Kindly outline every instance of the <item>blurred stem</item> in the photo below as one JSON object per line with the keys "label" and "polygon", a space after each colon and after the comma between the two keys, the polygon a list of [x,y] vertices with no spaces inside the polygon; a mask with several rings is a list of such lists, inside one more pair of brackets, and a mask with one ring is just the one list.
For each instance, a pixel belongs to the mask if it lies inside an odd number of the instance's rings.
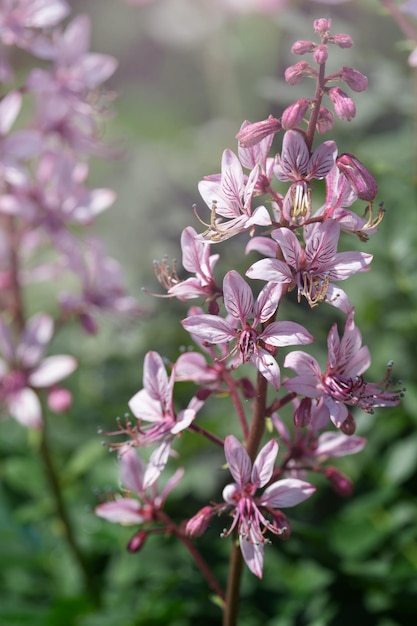
{"label": "blurred stem", "polygon": [[242,428],[243,436],[244,440],[247,441],[249,436],[249,431],[247,423],[246,418],[245,412],[237,390],[236,381],[231,377],[229,373],[225,372],[224,375],[224,379],[229,389],[230,395],[239,419]]}
{"label": "blurred stem", "polygon": [[[229,574],[227,586],[225,608],[223,616],[223,626],[237,626],[240,600],[240,590],[243,567],[243,559],[236,533],[235,532],[229,566]],[[252,421],[246,447],[248,454],[253,462],[256,457],[265,428],[266,404],[268,384],[265,378],[258,371],[257,382],[257,392]]]}
{"label": "blurred stem", "polygon": [[94,577],[90,569],[90,565],[84,554],[81,550],[77,542],[75,534],[64,499],[52,455],[48,434],[47,422],[44,414],[44,424],[41,434],[40,451],[44,466],[46,477],[54,502],[57,515],[63,525],[66,542],[81,573],[84,583],[85,589],[94,606],[100,607],[100,598],[99,591],[94,582]]}
{"label": "blurred stem", "polygon": [[9,256],[9,281],[10,309],[12,316],[12,323],[19,336],[23,332],[25,325],[25,318],[22,294],[19,279],[19,257],[18,253],[19,235],[15,216],[4,215],[5,232],[8,234]]}
{"label": "blurred stem", "polygon": [[391,15],[394,20],[406,36],[417,44],[417,33],[416,29],[412,26],[408,18],[403,14],[395,3],[391,0],[381,0],[381,4],[386,8]]}

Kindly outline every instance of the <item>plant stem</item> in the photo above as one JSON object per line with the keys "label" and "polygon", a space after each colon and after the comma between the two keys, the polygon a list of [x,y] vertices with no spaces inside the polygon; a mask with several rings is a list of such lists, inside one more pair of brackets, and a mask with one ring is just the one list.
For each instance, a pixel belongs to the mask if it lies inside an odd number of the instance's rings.
{"label": "plant stem", "polygon": [[86,591],[94,606],[100,606],[100,597],[98,587],[95,585],[89,562],[80,548],[77,542],[74,531],[61,490],[58,477],[52,457],[48,436],[46,420],[44,415],[44,425],[41,433],[40,452],[44,465],[46,476],[54,502],[57,515],[63,525],[66,542],[77,564],[83,578]]}

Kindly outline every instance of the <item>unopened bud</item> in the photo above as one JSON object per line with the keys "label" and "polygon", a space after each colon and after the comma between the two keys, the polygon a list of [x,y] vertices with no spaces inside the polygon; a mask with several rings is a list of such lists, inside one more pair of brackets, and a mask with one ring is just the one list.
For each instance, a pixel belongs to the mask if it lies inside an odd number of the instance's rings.
{"label": "unopened bud", "polygon": [[333,87],[329,89],[328,94],[334,105],[335,112],[340,119],[347,121],[351,121],[355,117],[356,113],[356,108],[354,103],[352,99],[343,91],[337,87]]}
{"label": "unopened bud", "polygon": [[305,427],[310,423],[311,419],[311,412],[312,400],[309,398],[303,398],[298,406],[294,412],[294,424],[298,427]]}
{"label": "unopened bud", "polygon": [[334,44],[341,48],[351,48],[353,45],[353,41],[350,35],[346,34],[334,34],[330,39]]}
{"label": "unopened bud", "polygon": [[309,41],[297,40],[293,45],[291,49],[292,54],[301,55],[313,52],[316,46],[315,42]]}
{"label": "unopened bud", "polygon": [[284,111],[281,118],[282,125],[283,129],[288,130],[296,128],[300,123],[303,119],[310,105],[310,99],[305,98],[301,98],[287,107]]}
{"label": "unopened bud", "polygon": [[239,131],[236,136],[241,147],[249,147],[258,143],[266,137],[277,132],[281,129],[281,121],[269,115],[268,119],[250,124],[248,124]]}
{"label": "unopened bud", "polygon": [[212,300],[209,302],[208,309],[209,314],[214,315],[218,315],[220,310],[219,304],[218,304],[217,300]]}
{"label": "unopened bud", "polygon": [[98,331],[98,327],[96,323],[92,317],[89,314],[83,313],[79,316],[79,318],[82,326],[87,333],[92,334],[96,334]]}
{"label": "unopened bud", "polygon": [[349,413],[347,417],[341,425],[340,430],[346,435],[350,436],[354,434],[356,430],[356,423],[351,413]]}
{"label": "unopened bud", "polygon": [[295,85],[299,83],[306,76],[317,76],[316,70],[312,67],[305,61],[301,61],[289,67],[285,71],[285,81],[291,85]]}
{"label": "unopened bud", "polygon": [[359,199],[371,201],[377,196],[378,188],[375,180],[363,164],[352,154],[345,153],[336,158],[336,164],[340,171],[345,175]]}
{"label": "unopened bud", "polygon": [[47,398],[47,403],[50,410],[56,413],[62,413],[68,411],[72,405],[73,398],[71,393],[68,389],[61,387],[53,387],[49,392]]}
{"label": "unopened bud", "polygon": [[256,395],[256,390],[252,382],[249,378],[245,377],[242,377],[242,378],[238,380],[238,383],[241,388],[243,394],[246,399],[251,399],[255,397]]}
{"label": "unopened bud", "polygon": [[212,516],[213,516],[214,512],[213,508],[210,506],[205,506],[194,516],[188,520],[185,530],[187,534],[193,537],[200,537],[207,529]]}
{"label": "unopened bud", "polygon": [[340,73],[341,78],[352,90],[356,92],[360,92],[366,90],[368,83],[367,77],[357,70],[347,67],[342,67]]}
{"label": "unopened bud", "polygon": [[330,30],[331,26],[331,19],[321,18],[320,19],[314,20],[313,27],[315,31],[316,32],[321,36],[323,36]]}
{"label": "unopened bud", "polygon": [[209,396],[211,395],[212,391],[211,389],[207,388],[201,388],[197,390],[196,395],[197,400],[202,401],[202,402],[206,401]]}
{"label": "unopened bud", "polygon": [[349,497],[352,493],[353,489],[353,485],[351,480],[337,469],[332,466],[328,466],[325,471],[325,476],[329,481],[334,491],[339,495],[343,497]]}
{"label": "unopened bud", "polygon": [[334,122],[334,116],[332,112],[328,108],[321,106],[319,112],[319,114],[316,125],[316,129],[319,134],[323,134],[327,132],[333,128]]}
{"label": "unopened bud", "polygon": [[147,539],[148,535],[149,534],[145,531],[141,530],[135,534],[129,542],[127,548],[129,552],[137,552],[141,550],[141,549],[144,545]]}
{"label": "unopened bud", "polygon": [[324,44],[323,44],[316,46],[313,57],[314,57],[315,62],[318,64],[322,64],[326,62],[328,58],[328,47]]}

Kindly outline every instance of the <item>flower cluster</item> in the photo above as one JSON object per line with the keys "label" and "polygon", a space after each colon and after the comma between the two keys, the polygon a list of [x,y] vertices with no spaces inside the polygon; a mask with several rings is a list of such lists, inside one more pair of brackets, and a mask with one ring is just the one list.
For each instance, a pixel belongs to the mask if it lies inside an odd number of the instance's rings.
{"label": "flower cluster", "polygon": [[[352,483],[328,460],[361,451],[367,441],[355,435],[354,407],[370,414],[377,407],[392,407],[399,403],[403,390],[391,382],[391,362],[381,383],[368,382],[363,376],[370,365],[370,355],[354,322],[354,309],[346,292],[337,285],[357,273],[369,271],[373,255],[357,251],[339,251],[340,238],[346,233],[356,235],[362,243],[375,233],[384,213],[380,205],[375,216],[373,206],[378,188],[372,175],[353,153],[341,153],[333,139],[314,144],[315,138],[332,130],[335,116],[350,122],[355,116],[354,100],[344,89],[360,92],[367,88],[367,79],[358,70],[343,66],[338,72],[326,73],[326,61],[333,45],[343,49],[353,46],[349,34],[332,33],[330,20],[320,18],[313,23],[318,41],[296,41],[292,53],[311,57],[288,68],[284,76],[290,85],[298,84],[305,76],[315,81],[314,97],[298,99],[277,118],[271,116],[256,123],[244,122],[238,134],[238,154],[227,148],[222,155],[221,172],[204,177],[198,188],[210,214],[200,235],[191,226],[184,229],[181,239],[183,268],[192,275],[181,279],[175,265],[172,271],[166,261],[156,264],[155,273],[168,297],[185,302],[199,298],[201,306],[192,306],[181,323],[198,348],[181,353],[175,363],[165,364],[159,353],[149,352],[145,357],[143,387],[128,403],[134,417],[112,434],[126,437],[122,443],[108,444],[126,450],[133,459],[132,449],[153,446],[146,472],[154,485],[170,456],[176,456],[175,442],[186,430],[224,449],[227,466],[234,480],[223,489],[223,502],[210,501],[184,524],[187,535],[196,538],[206,531],[214,516],[229,514],[233,520],[222,536],[234,535],[249,570],[262,578],[265,546],[269,542],[268,533],[286,538],[290,533],[290,522],[280,509],[300,504],[314,493],[314,475],[323,475],[339,495],[351,495]],[[303,325],[282,318],[280,303],[296,293],[295,302],[305,298],[310,308],[329,305],[346,319],[341,337],[335,322],[328,334],[327,363],[323,369],[313,355],[291,346],[307,346],[315,339]],[[97,507],[97,514],[112,520],[140,523],[143,538],[158,525],[173,530],[188,545],[178,526],[168,526],[159,509],[150,526],[144,505],[121,499]],[[232,267],[220,281],[215,275],[217,262],[221,243],[241,234],[251,237],[241,250],[261,256],[246,269],[246,278]],[[216,397],[229,396],[237,417],[226,415],[229,434],[223,439],[213,430],[206,430],[200,416]],[[186,409],[175,409],[174,391],[184,381],[191,381],[197,388]],[[121,456],[122,482],[144,499],[144,479],[134,485],[126,476],[126,457]],[[314,181],[325,179],[325,202],[316,202]],[[282,133],[282,146],[279,154],[271,155],[272,142]],[[285,422],[280,409],[293,407],[291,423]],[[361,217],[351,207],[358,200],[365,210]],[[281,367],[296,372],[283,378]],[[284,452],[279,459],[277,437]],[[197,208],[194,214],[204,223]]]}
{"label": "flower cluster", "polygon": [[[57,385],[76,368],[75,358],[68,356],[43,357],[54,335],[54,328],[75,317],[86,332],[93,333],[98,330],[97,313],[101,311],[134,314],[140,313],[136,302],[126,294],[117,262],[107,256],[100,241],[84,234],[97,216],[114,202],[114,192],[109,189],[91,189],[87,186],[88,162],[91,155],[107,157],[113,152],[101,141],[101,120],[110,110],[111,96],[101,86],[115,71],[117,63],[113,57],[90,52],[90,22],[87,16],[79,15],[69,20],[71,6],[64,0],[18,0],[3,2],[0,14],[0,39],[1,45],[0,78],[3,94],[0,103],[0,411],[31,428],[42,427],[42,412],[37,390],[45,387],[50,410],[65,411],[71,404],[70,392]],[[55,281],[59,291],[55,294],[61,311],[55,323],[47,312],[27,313],[26,308],[26,287],[42,281]],[[24,79],[16,77],[11,61],[16,49],[23,49],[33,61]],[[69,293],[65,286],[73,281],[78,280],[79,293]]]}

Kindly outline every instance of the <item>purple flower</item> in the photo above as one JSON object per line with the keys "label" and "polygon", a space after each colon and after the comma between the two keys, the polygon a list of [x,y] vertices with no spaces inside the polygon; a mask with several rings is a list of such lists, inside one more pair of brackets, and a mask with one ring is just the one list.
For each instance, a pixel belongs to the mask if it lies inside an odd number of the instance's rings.
{"label": "purple flower", "polygon": [[42,358],[47,346],[53,335],[53,319],[48,315],[41,313],[31,318],[27,323],[20,341],[15,347],[13,343],[9,327],[0,318],[0,353],[4,356],[0,360],[0,403],[5,407],[7,412],[18,421],[29,428],[42,428],[42,411],[40,402],[34,389],[50,388],[73,372],[78,365],[74,357],[63,355],[59,355]]}
{"label": "purple flower", "polygon": [[157,491],[156,482],[159,476],[155,474],[151,456],[150,464],[145,465],[132,446],[126,445],[119,450],[120,481],[125,491],[136,493],[140,498],[120,497],[114,501],[101,504],[96,507],[95,514],[111,522],[127,525],[142,524],[148,522],[155,522],[158,518],[158,513],[162,508],[169,493],[178,483],[182,477],[184,472],[181,468],[173,475],[159,495]]}
{"label": "purple flower", "polygon": [[309,483],[296,479],[284,479],[271,483],[260,496],[255,495],[258,489],[265,486],[271,479],[278,450],[278,443],[274,440],[269,441],[259,452],[253,464],[246,450],[242,445],[232,434],[225,438],[225,454],[228,465],[235,482],[226,486],[223,491],[223,498],[230,508],[233,521],[229,530],[224,532],[223,536],[229,535],[236,526],[238,530],[240,546],[244,560],[251,571],[261,579],[262,575],[264,556],[264,544],[268,542],[264,535],[268,531],[280,536],[284,532],[288,532],[288,528],[282,526],[282,519],[275,509],[295,506],[310,497],[315,492],[315,487]]}
{"label": "purple flower", "polygon": [[184,328],[191,333],[212,344],[235,343],[228,355],[236,357],[232,367],[237,367],[244,363],[252,363],[265,378],[278,390],[280,384],[280,369],[272,354],[276,352],[277,347],[310,343],[314,338],[300,325],[293,322],[272,322],[263,329],[257,329],[259,325],[265,324],[276,312],[282,293],[282,287],[278,285],[268,284],[263,288],[255,302],[250,287],[236,271],[232,270],[227,273],[223,281],[224,305],[231,319],[224,319],[219,316],[207,314],[193,315],[182,321]]}
{"label": "purple flower", "polygon": [[[237,156],[231,150],[225,150],[223,154],[221,175],[209,176],[199,183],[199,192],[212,212],[211,224],[203,237],[214,242],[225,240],[239,233],[252,228],[257,225],[270,225],[271,221],[268,211],[264,206],[259,206],[252,212],[252,200],[259,174],[259,166],[254,166],[246,181],[243,173],[242,166]],[[226,219],[226,223],[221,219],[215,217],[216,215]]]}
{"label": "purple flower", "polygon": [[305,219],[309,217],[311,211],[310,184],[311,179],[321,179],[325,177],[334,165],[337,154],[337,147],[334,141],[327,141],[323,143],[310,155],[304,137],[297,130],[288,130],[284,136],[281,155],[277,155],[274,172],[279,181],[292,183],[284,199],[283,212],[285,218],[290,222],[296,223],[300,218]]}
{"label": "purple flower", "polygon": [[86,331],[92,333],[97,332],[97,324],[95,320],[99,312],[112,312],[119,314],[139,316],[140,312],[139,306],[133,298],[126,295],[126,291],[123,285],[122,272],[119,264],[112,258],[106,256],[103,245],[98,239],[91,238],[87,240],[84,255],[80,249],[73,245],[68,251],[68,262],[70,267],[77,275],[81,283],[82,294],[78,296],[73,294],[62,294],[60,298],[61,305],[65,313],[77,315]]}
{"label": "purple flower", "polygon": [[[154,351],[150,351],[145,355],[143,375],[143,389],[136,393],[130,400],[128,404],[133,414],[139,421],[138,426],[133,435],[132,445],[139,446],[146,446],[160,441],[158,448],[154,453],[155,471],[159,475],[166,463],[173,438],[188,427],[195,418],[196,413],[203,403],[194,398],[191,400],[187,408],[176,414],[173,402],[173,389],[175,381],[175,366],[169,378],[163,361],[160,355]],[[141,421],[150,422],[151,426],[146,429],[142,429]]]}
{"label": "purple flower", "polygon": [[364,380],[363,375],[370,365],[370,355],[367,347],[361,345],[361,335],[354,322],[354,309],[347,316],[343,337],[339,339],[336,323],[332,327],[328,336],[328,359],[324,374],[315,358],[302,351],[294,351],[287,356],[283,365],[292,369],[299,375],[286,381],[282,384],[288,389],[306,397],[315,399],[322,398],[330,419],[338,428],[347,420],[350,414],[347,406],[358,406],[368,413],[373,413],[374,407],[396,406],[400,401],[403,390],[390,390],[390,381],[389,377],[392,367],[390,363],[386,375],[380,383],[369,383]]}
{"label": "purple flower", "polygon": [[182,264],[186,270],[195,274],[195,276],[182,281],[178,279],[169,287],[169,278],[166,282],[168,287],[168,294],[175,296],[180,300],[184,301],[203,296],[206,301],[214,301],[221,293],[221,289],[219,289],[213,276],[213,269],[219,258],[219,254],[210,255],[210,245],[198,239],[196,231],[192,227],[188,227],[183,230],[181,237],[182,259]]}
{"label": "purple flower", "polygon": [[254,263],[247,271],[248,277],[279,283],[287,283],[291,286],[296,286],[298,290],[298,299],[304,296],[312,307],[323,300],[347,312],[350,308],[347,297],[343,290],[332,285],[330,281],[346,279],[355,273],[367,270],[373,255],[354,251],[337,253],[337,248],[340,231],[340,226],[336,221],[330,220],[322,224],[318,223],[304,227],[305,247],[303,248],[293,231],[286,228],[281,228],[274,231],[271,236],[278,244],[283,256],[283,261],[276,258],[266,258]]}

